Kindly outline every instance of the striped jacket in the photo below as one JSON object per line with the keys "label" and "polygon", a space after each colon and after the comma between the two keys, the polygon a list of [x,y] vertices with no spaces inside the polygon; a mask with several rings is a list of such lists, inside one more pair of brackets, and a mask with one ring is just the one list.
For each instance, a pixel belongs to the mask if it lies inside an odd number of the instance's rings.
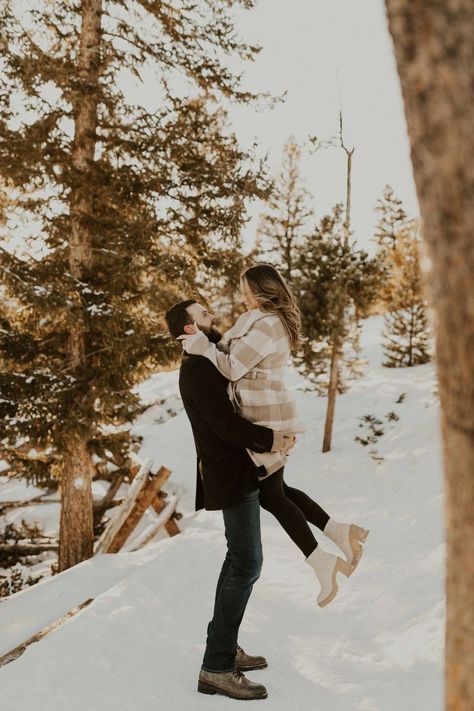
{"label": "striped jacket", "polygon": [[[284,373],[290,354],[290,341],[279,315],[264,312],[258,309],[254,309],[243,314],[226,334],[218,345],[210,343],[205,334],[201,331],[183,340],[183,347],[189,354],[202,355],[209,359],[222,374],[230,380],[229,393],[235,407],[243,417],[257,424],[263,425],[274,430],[288,433],[305,431],[297,415],[295,399],[284,383]],[[251,457],[257,466],[263,466],[267,472],[261,478],[273,473],[286,464],[288,457],[277,452],[258,453],[248,450]]]}

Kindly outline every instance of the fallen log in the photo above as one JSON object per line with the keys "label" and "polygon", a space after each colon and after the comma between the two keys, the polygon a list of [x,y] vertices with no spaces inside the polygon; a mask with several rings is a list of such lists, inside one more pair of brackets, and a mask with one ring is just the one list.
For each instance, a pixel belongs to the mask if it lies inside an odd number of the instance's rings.
{"label": "fallen log", "polygon": [[18,543],[8,544],[0,543],[0,557],[4,554],[17,553],[20,555],[34,555],[44,551],[53,550],[57,550],[59,544],[47,542],[49,543],[31,543],[26,544]]}
{"label": "fallen log", "polygon": [[44,500],[46,497],[56,493],[57,492],[53,490],[49,490],[44,493],[30,499],[23,500],[9,501],[0,501],[0,515],[10,509],[32,506],[37,504],[60,503],[60,499],[52,499]]}

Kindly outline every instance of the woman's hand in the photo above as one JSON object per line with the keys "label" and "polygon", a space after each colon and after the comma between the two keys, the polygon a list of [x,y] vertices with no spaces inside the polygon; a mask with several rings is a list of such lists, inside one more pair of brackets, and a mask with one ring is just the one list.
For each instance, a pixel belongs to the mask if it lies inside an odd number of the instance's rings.
{"label": "woman's hand", "polygon": [[196,355],[203,355],[206,351],[209,345],[209,340],[205,333],[199,329],[196,322],[191,326],[186,327],[194,332],[185,334],[177,338],[182,342],[183,349],[186,353]]}
{"label": "woman's hand", "polygon": [[199,329],[198,325],[196,321],[194,321],[192,325],[187,325],[189,331],[182,335],[178,337],[178,340],[184,341],[187,337],[191,335],[195,335],[198,331]]}
{"label": "woman's hand", "polygon": [[286,437],[285,436],[285,441],[284,446],[282,450],[282,454],[287,454],[292,450],[295,445],[297,441],[297,438],[295,434],[293,434]]}

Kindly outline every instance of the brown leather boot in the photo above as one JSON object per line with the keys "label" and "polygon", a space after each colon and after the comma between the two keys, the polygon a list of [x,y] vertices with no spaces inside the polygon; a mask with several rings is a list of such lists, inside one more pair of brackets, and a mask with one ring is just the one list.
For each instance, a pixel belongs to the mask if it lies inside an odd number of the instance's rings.
{"label": "brown leather boot", "polygon": [[238,669],[227,672],[209,672],[201,669],[199,676],[198,687],[198,692],[206,694],[219,694],[233,699],[242,700],[263,699],[268,697],[266,688],[262,685],[249,680]]}
{"label": "brown leather boot", "polygon": [[237,644],[237,652],[235,657],[235,661],[237,669],[244,672],[247,671],[260,669],[267,668],[268,665],[266,659],[262,656],[252,656],[248,654]]}

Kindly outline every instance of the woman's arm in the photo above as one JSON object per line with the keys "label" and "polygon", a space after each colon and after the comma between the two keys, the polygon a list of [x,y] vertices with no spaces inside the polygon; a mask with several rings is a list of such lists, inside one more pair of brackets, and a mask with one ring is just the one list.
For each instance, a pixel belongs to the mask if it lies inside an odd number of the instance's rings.
{"label": "woman's arm", "polygon": [[273,431],[269,428],[255,424],[245,419],[235,411],[228,396],[226,382],[212,366],[208,361],[199,361],[191,371],[191,375],[182,380],[180,387],[184,387],[189,398],[201,416],[208,424],[212,431],[222,439],[238,447],[250,449],[255,452],[281,451],[287,453],[293,446],[296,439],[293,433],[288,433]]}
{"label": "woman's arm", "polygon": [[231,381],[236,381],[240,379],[268,355],[275,351],[275,341],[271,323],[268,318],[262,318],[254,324],[244,336],[231,341],[228,352],[223,352],[217,349],[215,344],[211,343],[203,332],[199,331],[183,340],[183,347],[189,354],[201,355],[209,359],[222,374]]}

